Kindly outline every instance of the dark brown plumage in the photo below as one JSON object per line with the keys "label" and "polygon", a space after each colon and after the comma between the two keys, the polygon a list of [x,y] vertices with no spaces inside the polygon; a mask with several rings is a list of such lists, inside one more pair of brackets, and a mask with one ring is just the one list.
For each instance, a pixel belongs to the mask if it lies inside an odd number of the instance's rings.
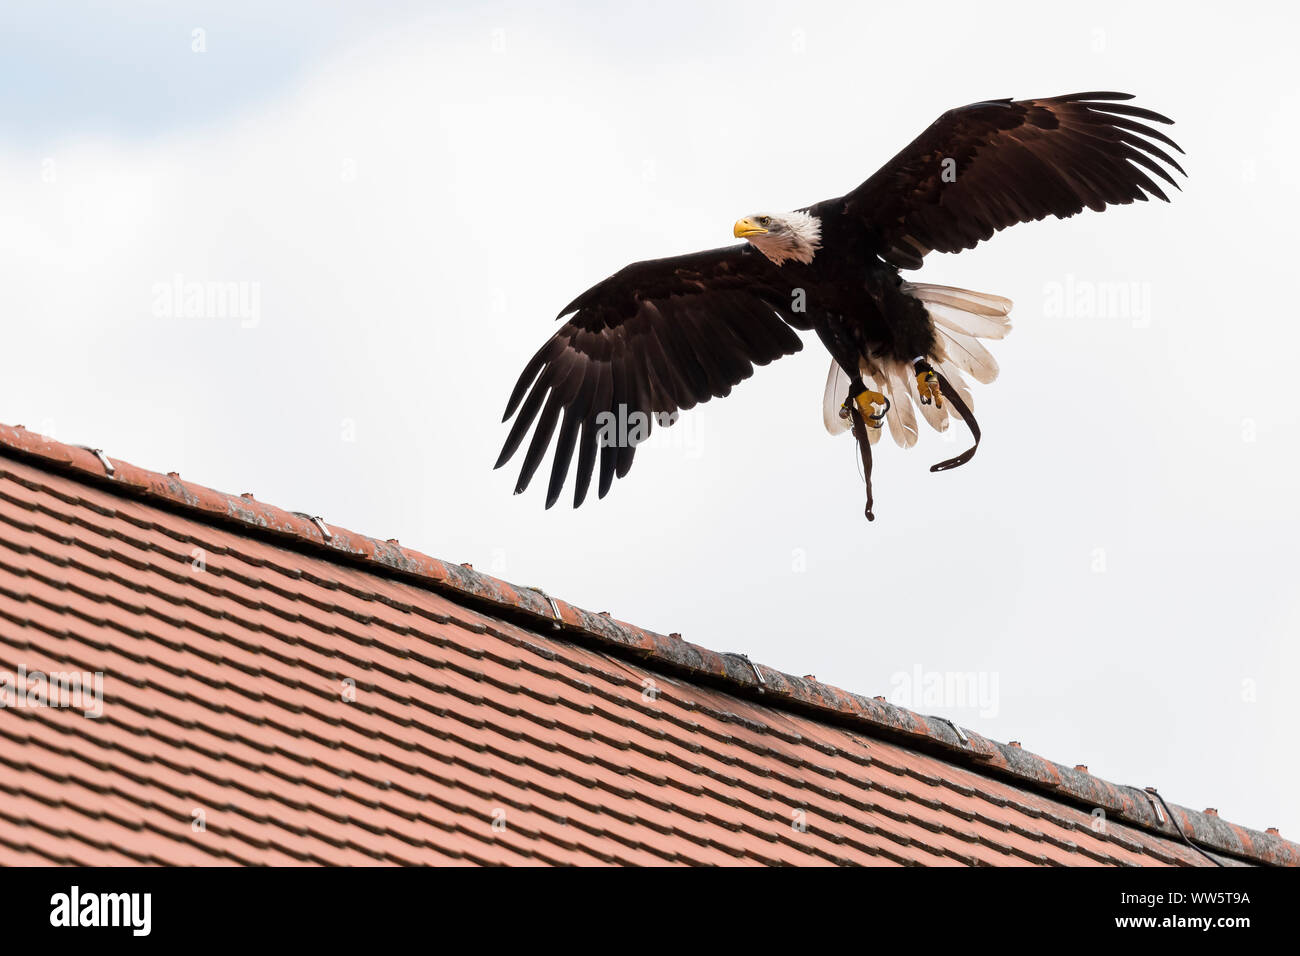
{"label": "dark brown plumage", "polygon": [[[981,102],[945,113],[867,181],[844,197],[846,214],[858,218],[881,238],[881,256],[900,268],[917,269],[926,251],[959,252],[1011,225],[1052,216],[1066,218],[1088,208],[1101,212],[1106,206],[1146,199],[1148,193],[1168,202],[1167,196],[1143,169],[1178,187],[1170,175],[1152,156],[1182,173],[1182,167],[1150,138],[1182,152],[1169,137],[1138,119],[1159,123],[1173,122],[1158,113],[1116,102],[1133,98],[1122,93],[1092,92],[1039,100]],[[944,159],[956,161],[952,181],[943,181]]]}
{"label": "dark brown plumage", "polygon": [[[555,504],[576,454],[575,507],[584,501],[598,463],[600,498],[632,465],[638,438],[614,441],[602,424],[686,410],[712,397],[723,397],[758,366],[802,348],[794,329],[815,330],[849,380],[849,398],[866,390],[862,375],[919,359],[941,362],[946,354],[929,312],[901,279],[897,270],[918,268],[928,251],[955,252],[969,248],[1009,225],[1166,195],[1149,173],[1177,186],[1164,166],[1183,170],[1157,143],[1182,151],[1149,123],[1170,123],[1164,116],[1118,102],[1132,98],[1121,93],[1085,93],[1039,100],[981,102],[947,112],[868,180],[846,195],[782,216],[741,220],[752,242],[683,256],[633,263],[582,294],[559,314],[570,318],[527,364],[507,403],[505,420],[518,412],[495,467],[514,456],[534,423],[515,493],[527,488],[553,439],[556,443],[545,505]],[[793,259],[775,247],[783,229],[796,229]],[[804,240],[808,216],[818,229],[811,246]]]}
{"label": "dark brown plumage", "polygon": [[[548,494],[548,508],[557,499],[576,447],[578,456],[575,508],[586,497],[597,456],[598,414],[624,407],[631,412],[671,414],[728,394],[733,386],[751,375],[754,367],[799,350],[802,342],[789,327],[798,323],[769,280],[769,263],[749,247],[733,247],[666,259],[632,264],[575,300],[560,313],[577,312],[528,363],[508,403],[506,419],[520,407],[497,466],[512,456],[535,418],[538,423],[525,457],[518,485],[520,492],[528,485],[558,424],[559,434]],[[605,497],[615,476],[624,477],[632,464],[636,445],[601,447],[599,497]]]}

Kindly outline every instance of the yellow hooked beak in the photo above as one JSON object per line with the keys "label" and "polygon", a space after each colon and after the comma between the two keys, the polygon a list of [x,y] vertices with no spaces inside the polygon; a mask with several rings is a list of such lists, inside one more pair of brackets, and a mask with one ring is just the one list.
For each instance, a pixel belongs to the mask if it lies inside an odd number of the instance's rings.
{"label": "yellow hooked beak", "polygon": [[733,228],[733,235],[737,238],[745,238],[757,235],[766,234],[769,230],[760,226],[750,217],[740,219],[736,222]]}

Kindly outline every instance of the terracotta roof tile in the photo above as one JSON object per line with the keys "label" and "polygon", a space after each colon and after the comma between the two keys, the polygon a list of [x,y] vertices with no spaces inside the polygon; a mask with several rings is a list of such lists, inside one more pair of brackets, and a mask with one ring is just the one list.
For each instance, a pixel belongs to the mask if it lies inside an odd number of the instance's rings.
{"label": "terracotta roof tile", "polygon": [[[226,495],[113,460],[111,476],[98,455],[0,425],[0,670],[103,672],[103,715],[94,720],[73,709],[29,707],[0,710],[0,864],[58,864],[811,865],[1205,865],[1208,861],[1158,817],[1149,796],[986,738],[890,705],[593,614],[551,596],[244,497]],[[1300,849],[1287,841],[1170,804],[1183,830],[1225,861],[1296,865]]]}

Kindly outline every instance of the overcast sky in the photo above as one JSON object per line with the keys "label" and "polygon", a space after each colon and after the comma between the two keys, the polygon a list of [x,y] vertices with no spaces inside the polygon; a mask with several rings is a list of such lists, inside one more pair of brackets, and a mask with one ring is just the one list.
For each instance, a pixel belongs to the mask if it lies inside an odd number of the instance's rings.
{"label": "overcast sky", "polygon": [[[1298,442],[1294,360],[1300,341],[1293,287],[1300,139],[1291,24],[1257,6],[1051,5],[734,3],[659,3],[617,13],[606,4],[476,4],[136,3],[125,13],[96,2],[0,11],[0,309],[6,317],[0,419],[229,492],[241,493],[459,562],[662,632],[934,714],[1122,784],[1159,786],[1169,799],[1300,838],[1296,563]],[[927,432],[914,450],[876,446],[876,522],[866,523],[853,439],[824,433],[819,407],[828,359],[817,340],[656,436],[606,500],[543,511],[545,481],[513,497],[517,463],[493,473],[508,390],[566,301],[629,261],[727,244],[740,215],[808,204],[852,189],[945,109],[984,98],[1123,89],[1175,119],[1190,178],[1172,204],[1150,203],[1012,229],[970,253],[930,256],[916,278],[1005,295],[1015,301],[1013,335],[993,347],[1004,372],[994,385],[973,387],[985,442],[970,466],[933,476],[927,466],[965,446]],[[239,283],[239,314],[190,316],[169,292],[178,283]],[[986,700],[921,699],[910,685],[914,676],[974,674]]]}

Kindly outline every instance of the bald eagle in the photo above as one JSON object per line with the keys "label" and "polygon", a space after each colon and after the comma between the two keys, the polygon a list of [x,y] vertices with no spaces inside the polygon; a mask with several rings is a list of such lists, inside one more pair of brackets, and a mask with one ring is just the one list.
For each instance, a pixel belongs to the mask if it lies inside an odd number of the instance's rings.
{"label": "bald eagle", "polygon": [[[875,174],[846,195],[790,212],[743,216],[732,228],[739,245],[631,264],[577,297],[556,318],[570,317],[526,365],[508,401],[503,422],[516,416],[495,467],[510,460],[535,422],[515,491],[526,489],[554,438],[556,442],[545,507],[557,502],[576,452],[574,507],[583,504],[598,464],[600,498],[630,470],[637,447],[655,424],[670,424],[681,410],[727,394],[755,368],[802,349],[794,330],[813,330],[832,357],[823,400],[824,423],[832,433],[853,430],[868,473],[867,517],[871,519],[870,450],[886,423],[897,444],[907,448],[918,440],[917,412],[940,432],[956,416],[980,439],[965,374],[984,384],[995,378],[998,366],[982,341],[1007,335],[1011,302],[999,296],[904,280],[899,271],[918,269],[929,252],[959,253],[1013,224],[1166,196],[1153,176],[1179,188],[1167,169],[1184,170],[1159,144],[1183,152],[1168,136],[1148,124],[1173,122],[1152,111],[1126,104],[1128,93],[1090,92],[1043,99],[983,101],[946,112]],[[970,460],[972,449],[931,469],[943,470]]]}

